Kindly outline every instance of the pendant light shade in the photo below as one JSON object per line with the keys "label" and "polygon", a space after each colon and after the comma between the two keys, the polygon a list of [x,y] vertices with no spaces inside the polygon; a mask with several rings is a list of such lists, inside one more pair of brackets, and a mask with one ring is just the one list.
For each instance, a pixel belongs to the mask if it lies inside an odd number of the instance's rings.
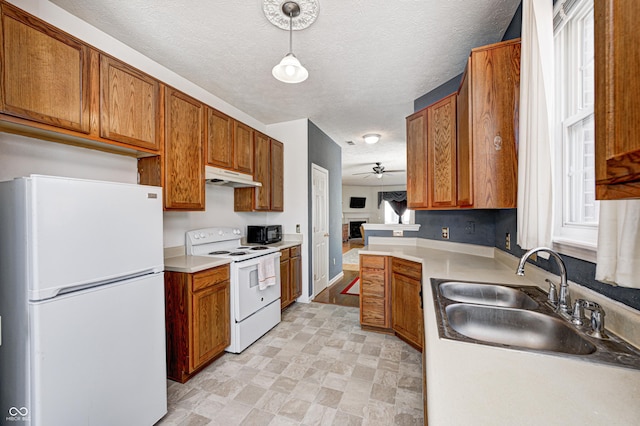
{"label": "pendant light shade", "polygon": [[277,79],[286,83],[299,83],[305,81],[308,77],[308,71],[301,64],[293,53],[289,53],[280,61],[281,62],[272,68],[272,75]]}
{"label": "pendant light shade", "polygon": [[[272,23],[280,28],[284,29],[288,27],[289,33],[289,51],[284,57],[272,70],[272,75],[278,80],[285,83],[299,83],[304,81],[308,78],[309,74],[307,70],[300,62],[294,54],[292,48],[293,18],[297,18],[296,25],[296,29],[302,29],[310,26],[318,15],[317,0],[299,0],[304,8],[302,12],[300,3],[293,1],[284,1],[279,9],[281,13],[276,14],[274,8],[273,0],[265,0],[264,7],[265,14]],[[285,28],[285,22],[289,24]]]}

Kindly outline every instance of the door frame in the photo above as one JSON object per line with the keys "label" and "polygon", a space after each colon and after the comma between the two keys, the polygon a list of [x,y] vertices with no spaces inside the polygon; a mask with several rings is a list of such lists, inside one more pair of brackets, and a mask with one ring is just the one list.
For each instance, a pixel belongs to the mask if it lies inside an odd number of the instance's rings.
{"label": "door frame", "polygon": [[315,255],[316,239],[314,228],[316,211],[315,207],[316,199],[316,188],[314,184],[314,179],[315,173],[321,173],[326,175],[326,193],[324,210],[327,223],[327,229],[326,236],[322,237],[326,240],[326,269],[325,274],[327,278],[327,288],[329,285],[329,214],[329,171],[326,169],[312,162],[311,178],[312,180],[311,190],[312,194],[311,195],[311,248],[311,280],[312,286],[311,299],[314,299],[318,292],[315,285],[316,281],[314,275],[317,260]]}

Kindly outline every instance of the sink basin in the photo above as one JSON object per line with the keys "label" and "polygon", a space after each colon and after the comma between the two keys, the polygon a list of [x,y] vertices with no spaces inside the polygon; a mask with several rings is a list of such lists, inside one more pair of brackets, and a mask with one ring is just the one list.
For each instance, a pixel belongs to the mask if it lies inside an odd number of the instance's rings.
{"label": "sink basin", "polygon": [[582,337],[572,328],[560,320],[551,316],[531,311],[497,307],[456,303],[446,306],[445,311],[449,324],[456,332],[473,339],[498,344],[508,345],[531,349],[578,355],[592,354],[597,349],[594,345]]}
{"label": "sink basin", "polygon": [[441,295],[451,300],[458,302],[507,307],[529,309],[535,309],[539,304],[521,290],[500,285],[464,282],[448,281],[440,284],[439,288]]}

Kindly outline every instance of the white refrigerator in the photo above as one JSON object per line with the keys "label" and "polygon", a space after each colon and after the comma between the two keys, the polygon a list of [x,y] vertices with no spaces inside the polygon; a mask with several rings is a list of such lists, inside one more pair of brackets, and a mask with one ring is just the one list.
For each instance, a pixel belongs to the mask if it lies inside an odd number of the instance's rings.
{"label": "white refrigerator", "polygon": [[162,193],[159,187],[33,175],[0,183],[0,424],[63,425],[152,425],[167,412],[163,269]]}

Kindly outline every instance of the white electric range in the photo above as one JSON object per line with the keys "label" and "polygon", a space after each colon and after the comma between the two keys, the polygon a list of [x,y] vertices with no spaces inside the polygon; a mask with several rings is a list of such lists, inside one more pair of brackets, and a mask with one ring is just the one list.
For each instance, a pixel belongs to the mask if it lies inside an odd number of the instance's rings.
{"label": "white electric range", "polygon": [[[250,345],[279,323],[281,318],[280,312],[280,252],[276,247],[263,246],[241,245],[242,232],[239,228],[225,227],[215,227],[189,231],[185,234],[187,255],[208,256],[226,258],[230,259],[230,285],[231,345],[224,350],[234,353],[240,353]],[[270,262],[276,277],[275,284],[261,290],[258,281],[258,266],[264,266]]]}

